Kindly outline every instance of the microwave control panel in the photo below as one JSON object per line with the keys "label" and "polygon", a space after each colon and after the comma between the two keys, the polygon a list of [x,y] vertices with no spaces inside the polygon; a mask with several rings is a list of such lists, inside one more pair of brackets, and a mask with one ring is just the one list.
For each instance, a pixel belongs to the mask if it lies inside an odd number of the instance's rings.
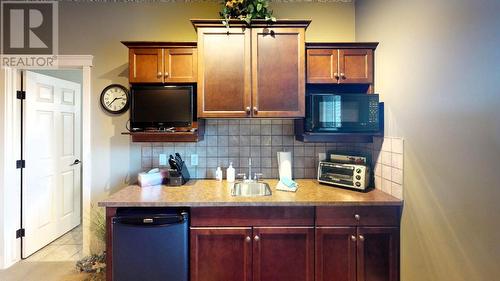
{"label": "microwave control panel", "polygon": [[369,111],[368,122],[370,123],[374,123],[378,122],[379,106],[378,100],[375,99],[371,99],[369,102]]}

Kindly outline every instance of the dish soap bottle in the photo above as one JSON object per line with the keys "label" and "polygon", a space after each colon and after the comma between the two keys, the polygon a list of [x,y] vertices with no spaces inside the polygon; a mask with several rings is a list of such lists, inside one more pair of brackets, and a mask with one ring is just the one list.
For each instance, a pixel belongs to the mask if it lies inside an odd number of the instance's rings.
{"label": "dish soap bottle", "polygon": [[216,180],[218,181],[222,181],[223,178],[222,173],[222,169],[219,167],[217,167],[216,172]]}
{"label": "dish soap bottle", "polygon": [[230,164],[226,171],[227,179],[228,182],[234,182],[235,180],[235,170],[232,165],[232,162],[230,162]]}

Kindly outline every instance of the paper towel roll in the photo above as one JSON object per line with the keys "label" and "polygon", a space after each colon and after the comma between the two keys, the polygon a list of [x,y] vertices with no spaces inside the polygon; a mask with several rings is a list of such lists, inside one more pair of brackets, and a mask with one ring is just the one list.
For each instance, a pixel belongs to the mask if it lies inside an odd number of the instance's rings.
{"label": "paper towel roll", "polygon": [[280,179],[285,178],[292,179],[292,156],[291,152],[277,152],[277,156],[279,172],[279,177]]}

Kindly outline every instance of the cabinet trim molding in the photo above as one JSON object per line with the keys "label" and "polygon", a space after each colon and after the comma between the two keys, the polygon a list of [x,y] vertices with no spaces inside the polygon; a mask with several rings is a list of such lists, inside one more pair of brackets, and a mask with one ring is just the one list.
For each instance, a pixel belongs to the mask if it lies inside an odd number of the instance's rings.
{"label": "cabinet trim molding", "polygon": [[357,43],[351,42],[335,42],[337,43],[331,42],[306,42],[306,48],[309,49],[371,49],[375,50],[379,44],[378,42],[355,42]]}
{"label": "cabinet trim molding", "polygon": [[[229,25],[231,28],[236,27],[240,27],[244,29],[248,28],[265,27],[296,27],[307,28],[312,21],[309,19],[279,19],[275,22],[272,22],[261,19],[253,19],[250,26],[245,21],[239,20],[233,19],[235,20],[229,20]],[[225,27],[222,23],[222,19],[191,19],[190,21],[195,29],[202,27],[204,28],[209,27]]]}

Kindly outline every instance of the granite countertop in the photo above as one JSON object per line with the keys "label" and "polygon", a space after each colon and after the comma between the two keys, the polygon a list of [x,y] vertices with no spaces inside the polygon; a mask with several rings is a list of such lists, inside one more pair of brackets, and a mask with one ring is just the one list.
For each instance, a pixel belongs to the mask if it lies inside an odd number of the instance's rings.
{"label": "granite countertop", "polygon": [[213,180],[192,180],[182,186],[175,187],[165,186],[142,187],[134,185],[123,188],[97,204],[102,207],[152,207],[185,206],[189,207],[226,206],[314,206],[337,205],[402,205],[402,200],[398,199],[379,190],[372,190],[368,192],[358,192],[320,184],[314,179],[298,179],[299,188],[296,193],[275,190],[278,180],[263,180],[271,186],[272,196],[246,197],[234,197],[230,195],[230,188],[232,184],[225,181],[220,182]]}

